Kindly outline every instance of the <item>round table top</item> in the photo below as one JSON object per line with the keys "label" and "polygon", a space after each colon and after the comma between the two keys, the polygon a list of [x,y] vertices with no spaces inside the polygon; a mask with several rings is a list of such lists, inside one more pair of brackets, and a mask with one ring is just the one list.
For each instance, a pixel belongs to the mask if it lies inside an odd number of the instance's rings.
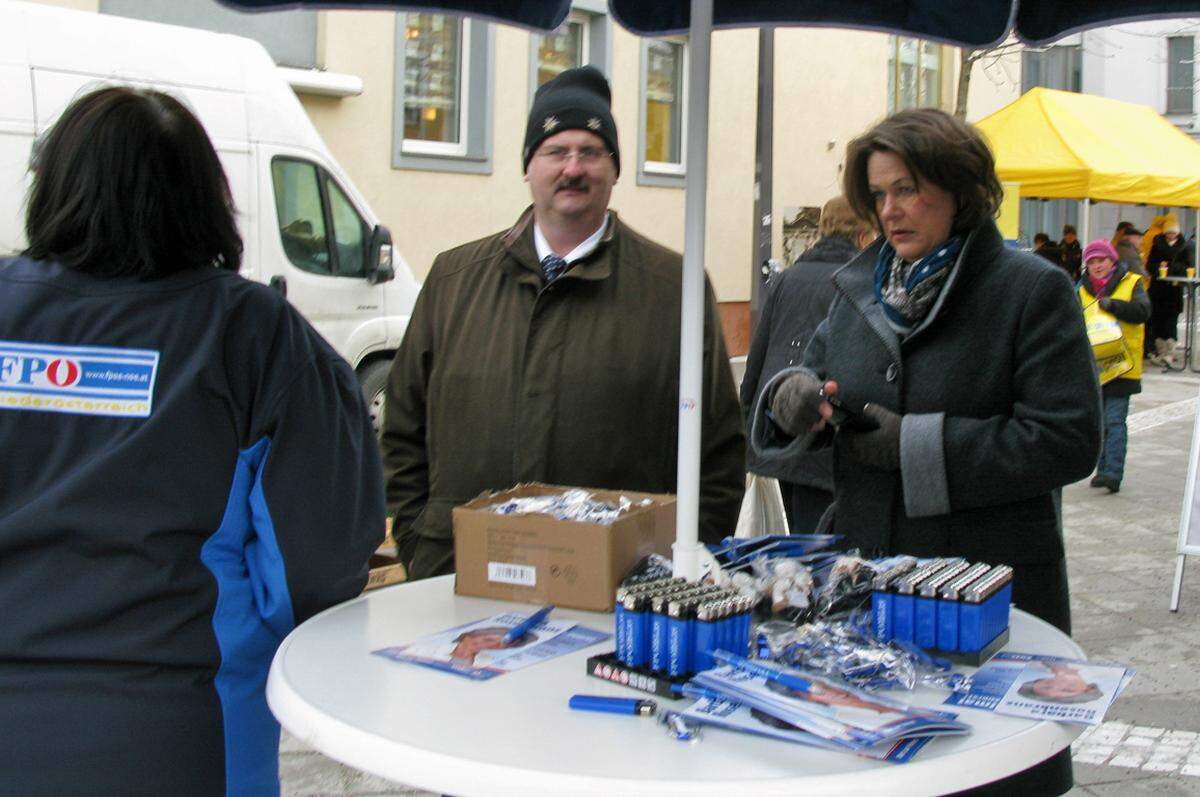
{"label": "round table top", "polygon": [[[957,708],[958,717],[972,726],[970,735],[934,739],[909,763],[895,764],[707,727],[698,743],[677,742],[653,719],[568,710],[567,701],[575,693],[636,697],[641,693],[585,675],[586,657],[611,650],[611,641],[480,682],[370,654],[376,650],[514,609],[514,603],[454,596],[452,575],[384,589],[327,610],[298,627],[282,642],[273,662],[266,691],[270,707],[285,729],[311,747],[350,766],[409,785],[455,795],[652,794],[656,795],[939,794],[985,783],[1022,770],[1070,745],[1081,727],[1002,716],[979,710]],[[1039,619],[1014,609],[1008,650],[1085,658],[1072,639]],[[612,632],[613,615],[557,609],[552,619],[571,619],[596,630]],[[944,689],[920,688],[895,696],[914,705],[938,707],[946,697]]]}

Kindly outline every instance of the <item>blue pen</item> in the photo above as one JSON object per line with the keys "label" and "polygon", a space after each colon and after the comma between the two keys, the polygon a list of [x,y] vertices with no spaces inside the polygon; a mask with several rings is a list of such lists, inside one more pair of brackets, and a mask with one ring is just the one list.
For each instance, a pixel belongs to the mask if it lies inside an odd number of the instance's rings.
{"label": "blue pen", "polygon": [[569,699],[569,708],[576,710],[591,711],[608,713],[631,714],[642,716],[653,716],[657,710],[656,701],[641,699],[576,694]]}
{"label": "blue pen", "polygon": [[520,640],[523,636],[546,618],[556,606],[548,605],[534,613],[504,634],[502,638],[502,645],[507,646],[511,645]]}
{"label": "blue pen", "polygon": [[791,674],[728,652],[724,650],[718,650],[713,652],[713,658],[719,662],[743,671],[778,683],[783,686],[796,691],[807,693],[811,691],[812,685],[809,680],[797,674]]}

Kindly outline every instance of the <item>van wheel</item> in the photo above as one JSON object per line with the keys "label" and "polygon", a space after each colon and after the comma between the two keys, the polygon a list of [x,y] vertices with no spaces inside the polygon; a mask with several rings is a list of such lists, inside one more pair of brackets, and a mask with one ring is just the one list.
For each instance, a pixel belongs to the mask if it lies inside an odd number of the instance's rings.
{"label": "van wheel", "polygon": [[362,368],[358,375],[363,395],[369,410],[372,426],[377,437],[381,434],[384,410],[384,399],[387,381],[391,366],[391,360],[375,360]]}

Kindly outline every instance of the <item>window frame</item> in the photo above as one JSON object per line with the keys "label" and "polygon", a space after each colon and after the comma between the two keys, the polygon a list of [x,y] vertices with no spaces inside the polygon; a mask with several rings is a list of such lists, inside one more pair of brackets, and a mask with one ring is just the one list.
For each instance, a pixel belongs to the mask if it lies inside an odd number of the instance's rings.
{"label": "window frame", "polygon": [[[573,8],[565,21],[563,25],[576,24],[581,25],[580,38],[581,49],[580,56],[580,65],[586,65],[591,63],[592,36],[591,29],[595,15]],[[530,90],[529,94],[531,101],[539,86],[537,82],[540,69],[540,44],[547,34],[533,33],[530,37]]]}
{"label": "window frame", "polygon": [[405,88],[407,12],[395,14],[395,40],[393,73],[392,168],[431,171],[483,174],[492,174],[492,109],[494,105],[494,79],[495,25],[478,20],[470,20],[460,17],[460,97],[459,143],[435,142],[405,138]]}
{"label": "window frame", "polygon": [[[1195,112],[1195,101],[1196,79],[1195,69],[1196,61],[1196,37],[1192,35],[1167,36],[1165,42],[1166,48],[1165,115],[1178,116],[1192,116]],[[1179,59],[1178,64],[1172,59],[1172,43],[1176,41],[1186,41],[1190,43],[1191,59]],[[1173,73],[1177,65],[1182,68],[1190,66],[1191,80],[1187,86],[1172,84]],[[1181,102],[1175,98],[1186,98],[1186,102]]]}
{"label": "window frame", "polygon": [[[327,277],[339,279],[366,279],[367,252],[370,246],[369,239],[370,226],[359,207],[354,202],[352,196],[324,166],[315,161],[291,154],[273,155],[270,161],[272,203],[275,208],[275,220],[276,238],[287,262],[301,272],[319,277]],[[314,271],[299,264],[289,255],[283,241],[277,189],[274,173],[275,164],[279,162],[293,163],[313,168],[315,173],[322,220],[325,226],[325,245],[329,267],[329,271]],[[349,275],[340,273],[340,256],[334,243],[337,234],[334,222],[332,204],[327,185],[331,181],[342,194],[355,213],[365,234],[363,249],[363,274]]]}
{"label": "window frame", "polygon": [[[888,68],[887,113],[891,113],[912,108],[943,108],[943,104],[946,99],[945,83],[947,56],[946,47],[940,43],[910,36],[893,35],[888,36]],[[912,106],[902,106],[900,102],[901,82],[901,66],[900,49],[902,40],[912,41],[914,45],[915,59],[913,63],[916,104]],[[936,46],[938,63],[933,84],[937,89],[937,96],[932,103],[924,95],[925,78],[924,71],[925,49],[927,45]]]}
{"label": "window frame", "polygon": [[[687,126],[690,91],[689,81],[690,49],[687,39],[682,37],[643,38],[641,49],[639,100],[639,136],[637,184],[642,185],[681,188],[685,186],[687,167]],[[650,45],[654,41],[666,42],[680,47],[680,127],[680,159],[678,163],[647,160],[649,118],[646,110],[648,98],[649,58]]]}
{"label": "window frame", "polygon": [[[1078,44],[1054,44],[1044,48],[1032,49],[1024,49],[1021,54],[1021,94],[1035,87],[1042,87],[1079,93],[1082,89],[1082,47]],[[1038,79],[1034,80],[1029,79],[1031,67],[1036,68]]]}
{"label": "window frame", "polygon": [[[403,127],[401,131],[401,151],[407,154],[458,157],[467,156],[467,142],[470,120],[470,31],[473,21],[464,17],[455,17],[458,23],[458,77],[457,142],[432,141],[423,139],[411,139],[404,136]],[[406,37],[402,58],[407,66]],[[406,106],[400,110],[402,118],[406,110]],[[406,96],[402,92],[400,96],[406,100]],[[408,15],[404,14],[406,20]]]}
{"label": "window frame", "polygon": [[[602,72],[606,77],[610,77],[610,66],[612,59],[612,23],[608,11],[607,0],[574,0],[567,21],[583,21],[586,25],[584,32],[583,63],[593,65]],[[530,33],[529,55],[528,100],[531,107],[538,85],[539,45],[542,34]]]}

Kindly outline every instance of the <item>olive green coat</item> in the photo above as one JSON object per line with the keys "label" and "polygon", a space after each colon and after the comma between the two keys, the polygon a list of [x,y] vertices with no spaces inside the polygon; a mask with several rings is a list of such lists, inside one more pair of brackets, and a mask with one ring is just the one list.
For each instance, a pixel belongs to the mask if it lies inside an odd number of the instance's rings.
{"label": "olive green coat", "polygon": [[[613,215],[598,248],[546,287],[533,242],[532,209],[528,209],[510,230],[439,254],[423,287],[389,377],[382,439],[389,507],[394,514],[393,530],[414,579],[453,571],[451,509],[485,491],[529,482],[674,493],[676,485],[681,256],[639,235]],[[741,416],[712,292],[706,283],[700,539],[713,542],[734,531],[744,487],[744,437]]]}

